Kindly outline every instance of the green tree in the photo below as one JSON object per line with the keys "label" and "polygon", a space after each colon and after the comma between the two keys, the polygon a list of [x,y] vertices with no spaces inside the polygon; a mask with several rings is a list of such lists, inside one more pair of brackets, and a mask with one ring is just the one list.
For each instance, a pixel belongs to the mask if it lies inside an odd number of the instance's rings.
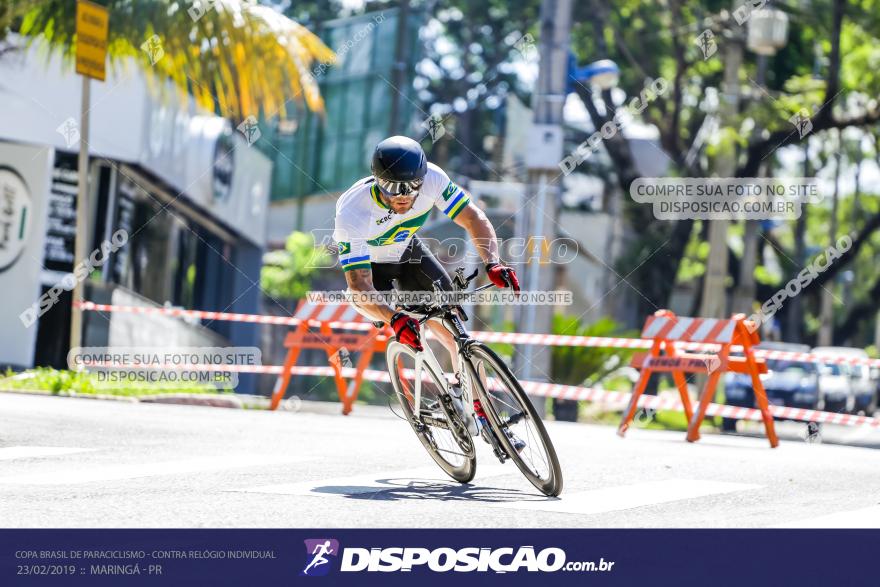
{"label": "green tree", "polygon": [[261,287],[265,293],[275,298],[292,299],[299,299],[304,297],[310,289],[312,279],[321,268],[331,266],[332,260],[329,254],[322,248],[316,247],[311,234],[295,231],[288,236],[283,250],[271,251],[264,255],[264,265],[261,272]]}
{"label": "green tree", "polygon": [[[571,385],[592,385],[600,381],[619,368],[627,365],[634,351],[621,349],[571,346],[554,346],[551,352],[551,380],[556,383]],[[556,314],[553,319],[553,333],[575,336],[618,337],[628,337],[637,336],[637,331],[621,332],[619,324],[608,318],[603,318],[590,325],[582,324],[578,318]],[[553,399],[553,412],[557,420],[576,421],[578,401]]]}
{"label": "green tree", "polygon": [[[774,6],[788,13],[790,20],[788,44],[769,60],[764,86],[757,84],[758,57],[746,50],[739,78],[741,102],[736,124],[716,130],[703,142],[697,134],[715,116],[705,99],[708,88],[721,92],[724,46],[747,30],[730,15],[730,2],[723,0],[704,1],[674,0],[667,3],[646,3],[635,0],[618,2],[591,0],[576,4],[572,44],[580,62],[609,57],[621,65],[620,86],[630,98],[639,94],[648,79],[664,76],[671,88],[649,104],[640,117],[658,128],[663,151],[670,159],[673,175],[709,177],[713,160],[722,149],[736,149],[737,177],[755,177],[761,164],[773,163],[778,150],[804,141],[789,120],[803,110],[812,113],[812,137],[852,127],[877,134],[880,111],[875,97],[880,89],[880,1],[874,0],[813,0],[807,8],[795,3],[775,2]],[[692,239],[700,239],[706,224],[685,220],[661,222],[654,219],[649,206],[635,204],[628,195],[629,184],[640,175],[625,136],[619,133],[602,142],[611,160],[624,198],[624,212],[631,225],[639,228],[639,237],[623,260],[622,273],[637,269],[629,279],[641,293],[639,313],[648,314],[658,306],[668,305],[680,266]],[[853,250],[807,288],[806,295],[814,295],[850,263],[880,226],[880,217],[865,215],[854,224],[840,224],[855,233]],[[611,120],[616,106],[609,91],[597,96],[590,88],[578,85],[575,89],[584,102],[596,128]],[[713,34],[719,50],[706,60],[695,40],[706,29]],[[778,248],[779,258],[798,259],[795,250]],[[731,280],[738,279],[736,258],[732,251]],[[780,263],[795,274],[801,267],[799,261],[787,266],[787,261]],[[690,277],[700,263],[689,263],[685,266]],[[876,310],[878,298],[862,300]],[[810,215],[816,207],[807,206]],[[651,262],[640,266],[650,256]]]}
{"label": "green tree", "polygon": [[499,135],[503,130],[500,126],[500,107],[508,93],[524,96],[528,93],[519,80],[514,64],[537,58],[537,31],[539,0],[524,0],[513,3],[506,0],[442,0],[437,2],[432,19],[425,28],[427,35],[424,60],[419,68],[416,83],[422,111],[440,118],[448,132],[433,145],[432,158],[443,165],[450,164],[459,173],[475,178],[497,180],[499,173],[492,161],[492,153],[486,149],[483,138],[488,135]]}
{"label": "green tree", "polygon": [[[554,382],[570,385],[582,385],[587,381],[593,383],[602,379],[618,368],[626,364],[633,351],[620,349],[568,346],[556,346],[552,348],[551,375]],[[578,318],[558,314],[554,316],[553,333],[574,336],[597,337],[634,337],[639,333],[635,331],[621,332],[620,325],[610,318],[603,318],[589,325],[582,324]]]}

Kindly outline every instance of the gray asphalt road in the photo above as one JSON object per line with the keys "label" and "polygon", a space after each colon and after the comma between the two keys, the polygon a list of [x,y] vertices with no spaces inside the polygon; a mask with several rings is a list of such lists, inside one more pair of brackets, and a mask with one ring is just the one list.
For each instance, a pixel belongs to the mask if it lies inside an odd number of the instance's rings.
{"label": "gray asphalt road", "polygon": [[547,424],[565,471],[565,489],[561,499],[545,499],[533,490],[511,464],[501,466],[481,442],[477,475],[472,484],[463,486],[446,479],[430,460],[407,425],[382,408],[358,407],[353,415],[254,411],[185,406],[138,404],[0,393],[0,527],[651,527],[880,526],[880,452],[875,432],[825,428],[825,438],[840,442],[850,437],[865,447],[807,443],[799,438],[802,426],[783,424],[783,444],[773,451],[758,437],[707,435],[697,444],[685,443],[682,433],[631,429],[626,439],[617,438],[612,427],[559,423]]}

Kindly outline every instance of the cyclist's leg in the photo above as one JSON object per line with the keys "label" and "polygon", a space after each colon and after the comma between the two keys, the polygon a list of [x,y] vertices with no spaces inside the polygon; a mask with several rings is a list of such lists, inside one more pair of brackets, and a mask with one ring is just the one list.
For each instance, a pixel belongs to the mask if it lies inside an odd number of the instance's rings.
{"label": "cyclist's leg", "polygon": [[461,367],[456,343],[452,334],[439,322],[434,320],[430,320],[427,325],[431,332],[449,353],[453,373],[458,374]]}
{"label": "cyclist's leg", "polygon": [[[451,279],[445,270],[418,237],[414,236],[406,253],[401,259],[400,272],[398,278],[399,289],[403,291],[433,291],[433,284],[438,281],[441,289],[445,291],[452,291],[453,287]],[[431,320],[426,324],[432,333],[449,352],[453,372],[458,373],[460,369],[460,364],[454,337],[439,321]]]}

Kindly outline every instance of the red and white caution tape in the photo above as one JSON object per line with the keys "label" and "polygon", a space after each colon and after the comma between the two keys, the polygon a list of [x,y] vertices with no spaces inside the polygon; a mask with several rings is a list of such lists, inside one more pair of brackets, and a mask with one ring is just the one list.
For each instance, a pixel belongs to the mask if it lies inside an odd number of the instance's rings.
{"label": "red and white caution tape", "polygon": [[[166,316],[184,318],[193,318],[217,321],[228,321],[261,324],[296,326],[304,321],[300,318],[285,316],[275,316],[192,310],[187,310],[180,308],[148,307],[101,304],[86,301],[74,303],[85,311],[113,312],[130,313],[143,315]],[[330,327],[349,330],[369,330],[374,328],[371,323],[361,322],[331,322]],[[316,320],[309,320],[310,324],[317,326],[321,323]]]}
{"label": "red and white caution tape", "polygon": [[[626,405],[632,397],[630,393],[602,389],[532,381],[521,381],[522,388],[531,395],[561,399],[587,401],[619,405]],[[880,427],[880,419],[871,417],[771,405],[769,409],[775,418],[850,426],[863,426]],[[95,363],[87,366],[102,368],[155,369],[252,373],[277,375],[283,372],[284,366],[240,365],[176,365]],[[710,403],[705,415],[756,421],[763,420],[759,409]],[[637,404],[644,409],[683,411],[681,400],[672,396],[650,396],[642,395]],[[334,369],[329,366],[295,366],[290,369],[291,374],[309,376],[334,376]],[[366,369],[363,373],[363,380],[390,383],[390,374],[385,371]],[[353,379],[358,372],[354,367],[340,368],[343,378]],[[412,371],[408,369],[404,372],[411,376]]]}
{"label": "red and white caution tape", "polygon": [[[633,349],[649,350],[654,341],[650,339],[607,337],[474,331],[472,335],[483,342],[580,347]],[[192,310],[174,308],[126,306],[77,301],[78,306],[87,311],[118,312],[224,321],[293,326],[299,325],[303,320],[295,317],[273,316]],[[809,362],[825,364],[831,363],[880,367],[880,359],[875,359],[834,355],[836,356],[815,355],[810,353],[756,349],[755,355],[761,358]],[[332,329],[369,331],[375,327],[369,322],[335,321],[328,324]],[[708,343],[678,342],[675,347],[683,350],[704,351],[717,351],[720,345]],[[742,347],[732,345],[731,352],[742,352]],[[309,325],[318,326],[322,322],[309,319]]]}

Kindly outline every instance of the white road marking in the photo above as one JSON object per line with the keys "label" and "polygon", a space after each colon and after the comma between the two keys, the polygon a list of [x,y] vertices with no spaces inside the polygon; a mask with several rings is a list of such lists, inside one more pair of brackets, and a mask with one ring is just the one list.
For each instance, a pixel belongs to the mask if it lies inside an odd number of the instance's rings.
{"label": "white road marking", "polygon": [[[285,484],[277,484],[253,487],[233,491],[287,495],[338,496],[374,493],[391,489],[418,488],[421,483],[447,483],[454,486],[461,485],[449,477],[437,466],[387,472],[381,472]],[[513,466],[492,465],[490,466],[478,466],[475,482],[491,477],[495,477],[506,474],[520,474]]]}
{"label": "white road marking", "polygon": [[589,515],[635,508],[707,496],[762,488],[760,485],[724,482],[680,479],[671,479],[571,493],[564,493],[558,498],[542,499],[499,503],[492,506],[505,508],[579,514]]}
{"label": "white road marking", "polygon": [[777,528],[870,528],[875,529],[880,527],[880,506],[872,506],[866,508],[839,512],[827,515],[780,524],[771,527]]}
{"label": "white road marking", "polygon": [[240,455],[195,458],[163,462],[111,465],[85,464],[76,469],[62,470],[54,469],[50,472],[15,475],[0,477],[0,484],[15,485],[68,485],[139,478],[166,475],[196,473],[229,469],[301,462],[311,460],[307,457],[297,456],[269,456],[248,454]]}
{"label": "white road marking", "polygon": [[0,448],[0,460],[8,460],[24,458],[39,458],[57,456],[91,451],[96,449],[83,448],[59,447],[22,446],[14,446],[8,447]]}

